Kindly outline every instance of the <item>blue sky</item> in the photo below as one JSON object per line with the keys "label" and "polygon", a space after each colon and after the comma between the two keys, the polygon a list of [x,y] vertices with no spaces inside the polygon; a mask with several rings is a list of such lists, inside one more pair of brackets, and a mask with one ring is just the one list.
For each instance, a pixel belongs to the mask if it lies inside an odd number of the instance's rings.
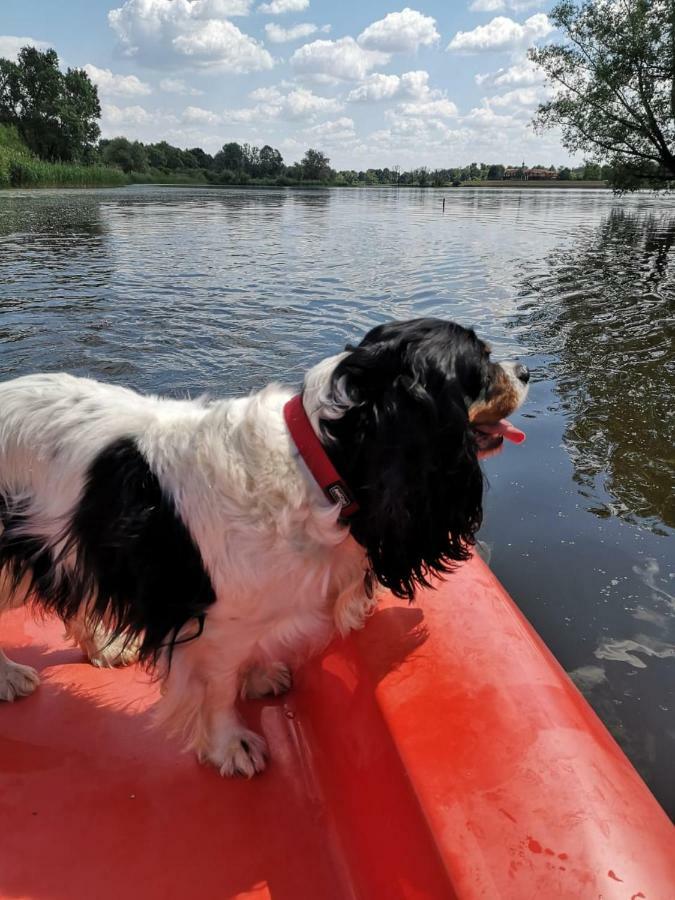
{"label": "blue sky", "polygon": [[410,7],[390,0],[344,0],[340,4],[321,0],[4,0],[0,14],[0,56],[13,56],[23,41],[56,48],[63,65],[85,67],[98,86],[103,108],[102,132],[107,138],[120,134],[146,141],[165,139],[180,146],[202,146],[212,153],[229,140],[277,146],[288,163],[300,158],[308,146],[324,150],[337,168],[377,166],[452,166],[477,161],[556,165],[570,162],[555,133],[537,136],[528,125],[534,109],[548,91],[539,74],[526,60],[526,46],[556,39],[546,14],[553,3],[534,0],[410,0]]}

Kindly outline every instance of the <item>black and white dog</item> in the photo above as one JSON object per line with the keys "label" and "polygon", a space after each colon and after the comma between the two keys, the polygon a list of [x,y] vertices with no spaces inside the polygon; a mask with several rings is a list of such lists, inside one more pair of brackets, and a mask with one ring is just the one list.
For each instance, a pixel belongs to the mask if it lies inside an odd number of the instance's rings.
{"label": "black and white dog", "polygon": [[[162,399],[64,374],[33,375],[0,384],[0,611],[28,602],[62,616],[70,635],[97,665],[122,664],[138,657],[152,666],[163,683],[157,718],[223,773],[252,775],[265,767],[265,741],[244,726],[235,709],[236,698],[282,692],[290,686],[289,659],[297,650],[321,647],[336,629],[340,634],[361,626],[374,604],[373,586],[382,585],[399,597],[412,599],[417,587],[467,557],[481,522],[483,479],[477,456],[502,442],[496,423],[523,403],[529,374],[522,364],[490,362],[489,349],[472,331],[438,319],[421,319],[375,327],[360,344],[309,369],[300,398],[284,387],[272,384],[253,396],[219,401]],[[0,650],[0,699],[11,700],[34,691],[39,679],[34,669],[12,662]]]}

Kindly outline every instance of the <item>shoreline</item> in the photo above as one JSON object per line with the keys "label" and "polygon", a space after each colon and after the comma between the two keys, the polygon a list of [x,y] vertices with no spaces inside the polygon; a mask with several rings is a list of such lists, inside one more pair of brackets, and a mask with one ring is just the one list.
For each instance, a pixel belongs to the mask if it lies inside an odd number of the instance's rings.
{"label": "shoreline", "polygon": [[140,181],[134,180],[121,182],[116,179],[108,181],[92,181],[87,183],[75,181],[69,182],[48,181],[22,185],[0,185],[0,194],[14,190],[93,189],[138,187],[143,188],[159,187],[212,189],[221,190],[235,189],[260,190],[323,190],[327,189],[368,190],[390,189],[394,188],[402,190],[445,191],[453,192],[468,189],[519,190],[571,190],[578,189],[613,190],[605,181],[489,181],[440,186],[409,184],[404,185],[388,184],[341,184],[302,182],[291,184],[247,183],[217,184],[192,180],[178,181]]}

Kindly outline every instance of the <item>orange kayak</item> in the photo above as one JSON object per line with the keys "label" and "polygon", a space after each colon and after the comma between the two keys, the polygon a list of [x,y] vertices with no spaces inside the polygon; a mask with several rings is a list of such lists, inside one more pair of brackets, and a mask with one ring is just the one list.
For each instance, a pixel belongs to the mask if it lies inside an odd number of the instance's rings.
{"label": "orange kayak", "polygon": [[610,735],[488,569],[475,557],[435,590],[423,592],[414,608],[387,597],[363,631],[337,642],[297,673],[295,688],[284,699],[246,703],[245,718],[266,735],[273,756],[267,772],[251,781],[223,779],[148,726],[157,690],[138,669],[99,671],[63,642],[59,622],[35,623],[22,609],[3,617],[3,645],[10,657],[41,669],[42,685],[31,697],[0,707],[0,897],[110,900],[144,898],[272,898],[276,900],[409,900],[567,898],[670,900],[675,896],[675,834],[671,823]]}

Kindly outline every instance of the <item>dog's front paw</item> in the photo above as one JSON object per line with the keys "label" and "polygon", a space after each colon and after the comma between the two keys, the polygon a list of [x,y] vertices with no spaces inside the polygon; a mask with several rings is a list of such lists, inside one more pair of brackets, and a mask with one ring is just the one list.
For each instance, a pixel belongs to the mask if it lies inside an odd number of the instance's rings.
{"label": "dog's front paw", "polygon": [[39,684],[40,680],[38,673],[34,668],[5,659],[0,670],[0,701],[12,702],[17,698],[31,694]]}
{"label": "dog's front paw", "polygon": [[265,667],[255,666],[245,674],[242,684],[241,694],[243,698],[254,699],[269,696],[277,696],[287,692],[292,687],[292,675],[289,667],[280,662],[274,662]]}
{"label": "dog's front paw", "polygon": [[222,776],[243,776],[250,778],[266,769],[267,748],[265,740],[254,732],[241,728],[231,733],[225,742],[219,750],[208,753],[207,760],[217,767]]}

